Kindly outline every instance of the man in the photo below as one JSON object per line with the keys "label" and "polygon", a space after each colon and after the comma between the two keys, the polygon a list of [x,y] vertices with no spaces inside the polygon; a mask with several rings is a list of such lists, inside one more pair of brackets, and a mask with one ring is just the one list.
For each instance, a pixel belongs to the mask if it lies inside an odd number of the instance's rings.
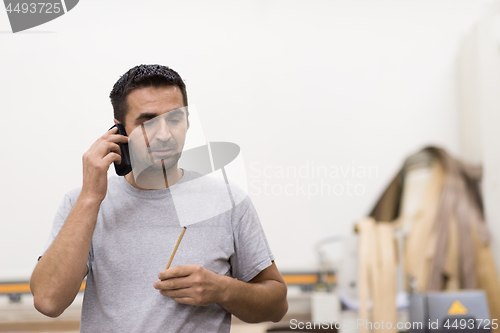
{"label": "man", "polygon": [[123,177],[106,177],[111,162],[122,163],[118,142],[124,144],[130,139],[117,133],[116,127],[110,130],[97,140],[83,156],[83,186],[67,193],[56,215],[52,232],[44,253],[33,272],[30,283],[36,309],[49,317],[57,317],[72,303],[85,276],[87,281],[82,310],[81,332],[230,332],[230,313],[247,322],[280,321],[287,311],[286,285],[274,262],[255,210],[248,197],[232,209],[188,228],[170,269],[164,269],[181,229],[171,197],[170,188],[196,178],[196,173],[178,168],[177,161],[183,148],[189,126],[188,112],[177,112],[188,104],[186,89],[180,76],[168,67],[156,65],[140,65],[131,69],[118,80],[110,95],[114,110],[115,123],[122,123],[128,133],[151,120],[175,110],[175,123],[160,126],[148,142],[154,157],[162,160],[168,189],[149,190],[138,185],[132,172]]}

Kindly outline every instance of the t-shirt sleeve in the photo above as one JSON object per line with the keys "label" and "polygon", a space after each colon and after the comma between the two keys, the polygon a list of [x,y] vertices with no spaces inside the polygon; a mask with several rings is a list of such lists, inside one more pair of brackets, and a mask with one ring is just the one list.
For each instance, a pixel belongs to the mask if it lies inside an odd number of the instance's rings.
{"label": "t-shirt sleeve", "polygon": [[233,220],[233,230],[235,250],[233,255],[231,256],[230,261],[232,268],[232,276],[237,279],[246,282],[250,281],[260,272],[271,265],[274,258],[269,246],[256,211],[249,197],[246,197],[242,202],[235,207],[235,212]]}
{"label": "t-shirt sleeve", "polygon": [[[52,243],[58,234],[67,218],[72,209],[74,204],[74,200],[69,196],[71,195],[66,194],[63,199],[56,213],[50,233],[41,255],[39,258],[45,253]],[[87,263],[87,267],[90,268],[90,253]]]}

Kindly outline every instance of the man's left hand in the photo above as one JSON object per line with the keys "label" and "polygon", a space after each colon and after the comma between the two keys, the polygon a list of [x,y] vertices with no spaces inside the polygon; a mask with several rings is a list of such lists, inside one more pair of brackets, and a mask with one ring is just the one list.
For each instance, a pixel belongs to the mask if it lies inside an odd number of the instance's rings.
{"label": "man's left hand", "polygon": [[161,271],[158,276],[160,280],[154,283],[154,288],[159,290],[162,295],[170,297],[176,302],[189,305],[204,306],[223,301],[227,283],[226,277],[215,273],[198,265],[185,265],[181,266],[177,266]]}

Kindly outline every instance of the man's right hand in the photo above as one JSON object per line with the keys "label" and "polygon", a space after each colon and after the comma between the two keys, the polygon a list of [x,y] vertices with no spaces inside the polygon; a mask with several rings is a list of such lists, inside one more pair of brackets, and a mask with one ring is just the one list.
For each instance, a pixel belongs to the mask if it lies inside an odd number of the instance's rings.
{"label": "man's right hand", "polygon": [[83,185],[79,196],[72,208],[57,236],[35,267],[30,282],[31,291],[34,296],[34,305],[37,310],[50,317],[57,317],[73,302],[80,288],[82,280],[88,272],[87,263],[93,234],[101,202],[105,198],[107,190],[107,172],[111,163],[115,161],[120,164],[121,158],[118,143],[128,143],[128,137],[117,134],[117,128],[113,128],[97,140],[83,156]]}
{"label": "man's right hand", "polygon": [[120,134],[116,134],[118,129],[115,127],[108,131],[97,140],[83,156],[83,184],[80,196],[87,199],[101,201],[105,198],[107,190],[107,172],[112,162],[121,163],[120,149],[118,143],[128,143],[129,138]]}

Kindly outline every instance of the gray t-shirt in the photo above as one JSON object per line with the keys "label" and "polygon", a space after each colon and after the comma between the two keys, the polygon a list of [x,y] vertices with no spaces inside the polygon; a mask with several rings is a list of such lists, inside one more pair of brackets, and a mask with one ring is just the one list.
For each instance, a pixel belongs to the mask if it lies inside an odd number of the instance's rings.
{"label": "gray t-shirt", "polygon": [[[88,261],[89,270],[84,297],[80,332],[230,332],[231,315],[217,304],[201,307],[180,304],[161,294],[152,286],[158,279],[158,273],[164,269],[182,230],[174,210],[170,189],[144,191],[131,186],[124,177],[115,176],[108,179],[108,192],[100,207]],[[274,259],[261,226],[255,208],[247,196],[243,201],[230,210],[202,222],[188,226],[171,266],[196,264],[222,275],[231,276],[247,283],[264,269],[268,267]],[[57,212],[50,237],[46,245],[45,251],[57,235],[79,195],[81,187],[66,194]],[[186,170],[179,183],[191,180],[200,175]]]}

